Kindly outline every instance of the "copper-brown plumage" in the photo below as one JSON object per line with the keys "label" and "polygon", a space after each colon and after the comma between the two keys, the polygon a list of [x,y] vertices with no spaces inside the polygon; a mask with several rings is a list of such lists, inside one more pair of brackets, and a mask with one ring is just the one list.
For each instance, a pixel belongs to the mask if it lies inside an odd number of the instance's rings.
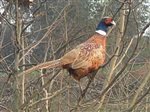
{"label": "copper-brown plumage", "polygon": [[95,34],[95,35],[90,38],[90,39],[76,47],[76,48],[69,52],[61,58],[60,59],[61,62],[64,63],[67,61],[72,63],[67,63],[62,65],[63,68],[68,70],[69,73],[78,81],[80,81],[81,78],[85,77],[88,73],[93,71],[97,69],[100,65],[104,63],[105,55],[105,45],[106,37],[103,36],[99,34]]}
{"label": "copper-brown plumage", "polygon": [[105,59],[106,45],[106,37],[107,27],[112,26],[114,22],[112,19],[113,18],[106,18],[102,19],[98,26],[96,30],[96,32],[93,36],[83,43],[75,47],[74,49],[67,53],[59,59],[55,60],[40,64],[36,66],[32,67],[32,68],[25,71],[23,72],[26,73],[26,74],[31,72],[38,69],[51,68],[58,67],[62,67],[63,69],[67,69],[67,70],[72,77],[76,80],[80,82],[80,79],[86,76],[87,76],[88,73],[90,73],[95,70],[98,69],[99,66],[103,64]]}

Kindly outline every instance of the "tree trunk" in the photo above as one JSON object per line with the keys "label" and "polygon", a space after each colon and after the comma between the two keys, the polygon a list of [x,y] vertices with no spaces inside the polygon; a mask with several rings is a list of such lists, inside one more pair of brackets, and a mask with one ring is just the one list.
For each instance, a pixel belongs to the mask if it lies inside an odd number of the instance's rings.
{"label": "tree trunk", "polygon": [[15,112],[19,112],[20,98],[19,87],[18,74],[19,70],[18,72],[19,68],[19,61],[20,51],[21,39],[22,23],[19,9],[18,8],[18,0],[16,0],[15,8],[16,12],[16,27],[15,31],[14,35],[15,34],[13,39],[15,47],[15,69],[14,67],[15,71],[13,76],[14,76],[13,90],[14,88],[14,96],[13,111]]}
{"label": "tree trunk", "polygon": [[[113,74],[115,70],[115,68],[116,62],[118,58],[117,55],[119,54],[121,39],[123,35],[124,29],[125,12],[125,10],[122,10],[125,8],[125,4],[122,8],[121,12],[121,16],[119,28],[120,32],[119,30],[116,42],[116,46],[117,50],[115,55],[117,56],[113,58],[110,64],[109,75],[105,77],[107,78],[105,81],[104,85],[102,89],[102,91],[105,90],[105,89],[108,85],[109,84]],[[100,103],[98,107],[98,110],[101,109],[102,105],[104,101],[105,97],[106,94],[104,94],[101,99]]]}

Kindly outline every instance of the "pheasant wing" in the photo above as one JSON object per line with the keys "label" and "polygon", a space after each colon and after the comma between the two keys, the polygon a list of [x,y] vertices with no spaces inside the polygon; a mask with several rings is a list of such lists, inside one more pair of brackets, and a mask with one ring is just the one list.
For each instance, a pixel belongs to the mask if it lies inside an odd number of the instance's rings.
{"label": "pheasant wing", "polygon": [[92,66],[92,64],[96,62],[97,61],[99,61],[104,58],[103,52],[104,50],[104,48],[100,45],[96,43],[84,43],[80,45],[74,50],[77,52],[78,52],[78,54],[72,63],[71,66],[73,69],[84,68],[88,68]]}

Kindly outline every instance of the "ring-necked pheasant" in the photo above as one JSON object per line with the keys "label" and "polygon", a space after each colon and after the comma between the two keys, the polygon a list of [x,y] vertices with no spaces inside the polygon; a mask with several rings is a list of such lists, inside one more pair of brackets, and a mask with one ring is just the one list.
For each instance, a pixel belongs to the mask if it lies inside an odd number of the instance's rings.
{"label": "ring-necked pheasant", "polygon": [[[76,80],[80,82],[80,79],[86,76],[87,76],[88,73],[90,73],[95,70],[99,68],[98,67],[104,63],[106,50],[105,51],[106,44],[106,40],[107,28],[110,26],[116,25],[112,18],[108,17],[104,17],[100,22],[97,27],[94,35],[86,41],[83,43],[75,47],[74,49],[67,53],[59,59],[40,64],[29,69],[23,72],[24,73],[26,74],[38,69],[52,68],[57,67],[61,67],[68,70],[69,74]],[[79,83],[80,89],[81,89],[80,83]]]}

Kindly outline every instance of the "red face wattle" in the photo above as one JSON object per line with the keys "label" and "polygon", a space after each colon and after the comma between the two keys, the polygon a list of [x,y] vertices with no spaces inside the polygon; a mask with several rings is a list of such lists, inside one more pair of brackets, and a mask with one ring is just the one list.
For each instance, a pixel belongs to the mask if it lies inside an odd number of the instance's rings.
{"label": "red face wattle", "polygon": [[107,18],[105,21],[106,24],[108,24],[112,22],[114,20],[111,18]]}

